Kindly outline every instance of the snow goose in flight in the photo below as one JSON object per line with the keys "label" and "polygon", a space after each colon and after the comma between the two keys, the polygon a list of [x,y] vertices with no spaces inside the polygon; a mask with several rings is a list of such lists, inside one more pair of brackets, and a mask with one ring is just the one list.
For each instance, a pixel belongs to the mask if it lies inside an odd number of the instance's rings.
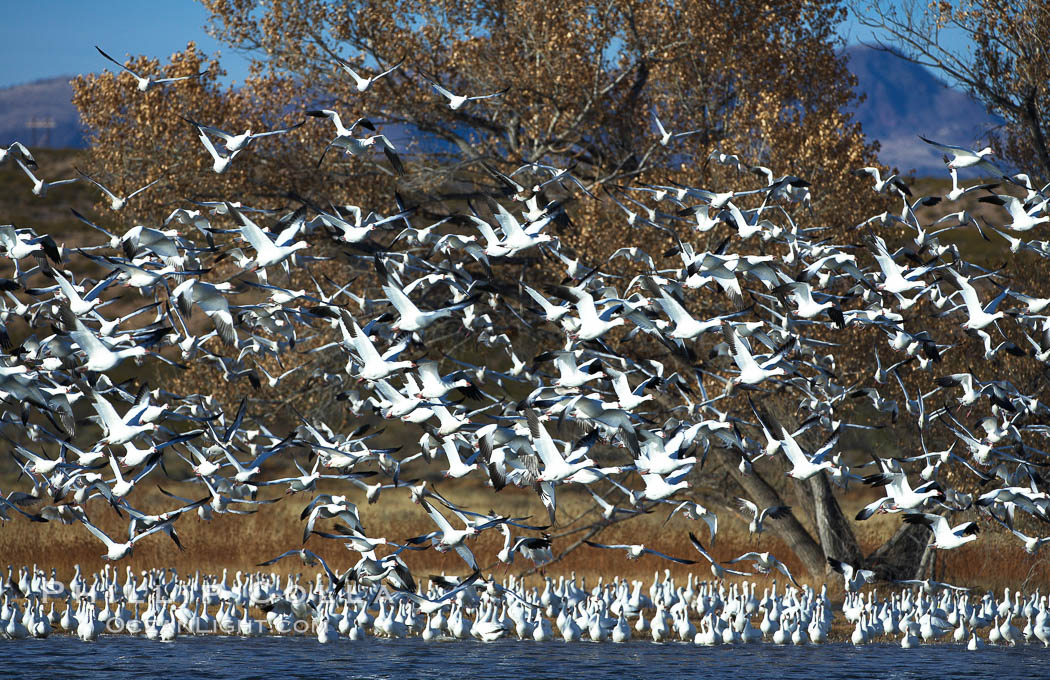
{"label": "snow goose in flight", "polygon": [[513,198],[520,202],[524,202],[529,209],[530,220],[537,220],[541,215],[553,213],[560,203],[553,201],[547,204],[544,208],[540,209],[538,203],[541,190],[549,184],[556,183],[566,189],[564,181],[570,181],[583,191],[590,198],[596,198],[582,181],[571,172],[576,166],[575,164],[562,168],[535,162],[531,162],[520,167],[512,173],[511,178],[519,173],[528,170],[537,172],[541,170],[549,172],[551,177],[534,185],[524,197],[520,193]]}
{"label": "snow goose in flight", "polygon": [[876,167],[865,167],[852,172],[853,175],[860,177],[867,175],[873,178],[874,182],[874,190],[878,193],[887,193],[891,190],[902,196],[912,196],[910,189],[896,174],[892,174],[883,179],[881,175],[881,171]]}
{"label": "snow goose in flight", "polygon": [[10,454],[17,459],[19,457],[24,457],[28,463],[22,469],[28,473],[47,477],[57,470],[81,469],[85,469],[84,466],[66,462],[65,458],[61,456],[56,459],[50,459],[33,452],[16,443],[12,443],[13,449]]}
{"label": "snow goose in flight", "polygon": [[357,373],[358,379],[372,381],[384,378],[404,368],[415,368],[415,363],[411,361],[391,361],[385,357],[392,356],[389,350],[386,355],[380,355],[369,336],[365,333],[353,318],[347,313],[353,329],[352,337],[344,324],[341,324],[345,344],[349,346],[360,360],[361,366]]}
{"label": "snow goose in flight", "polygon": [[663,325],[662,330],[666,337],[677,340],[691,340],[704,333],[720,328],[724,317],[716,317],[700,322],[687,312],[680,301],[673,296],[651,276],[641,277],[642,284],[650,293],[654,294],[653,301],[657,303],[670,320],[666,322],[657,322]]}
{"label": "snow goose in flight", "polygon": [[935,382],[939,387],[948,388],[957,386],[963,388],[963,394],[958,397],[958,404],[964,406],[970,406],[983,396],[988,396],[998,407],[1013,411],[1014,407],[1000,393],[991,382],[982,383],[970,373],[958,373],[937,378]]}
{"label": "snow goose in flight", "polygon": [[16,163],[33,182],[32,194],[42,198],[46,196],[49,188],[66,184],[77,182],[77,178],[53,181],[47,181],[37,178],[26,164],[24,164],[20,158],[15,158]]}
{"label": "snow goose in flight", "polygon": [[83,511],[79,508],[74,510],[74,514],[86,527],[92,533],[106,545],[106,552],[101,558],[111,561],[117,561],[132,554],[136,542],[152,534],[169,528],[174,519],[156,525],[138,534],[131,537],[129,541],[122,543],[117,543],[89,521]]}
{"label": "snow goose in flight", "polygon": [[765,530],[764,523],[765,519],[781,519],[790,515],[790,506],[786,506],[780,505],[767,507],[760,510],[756,504],[749,500],[738,496],[737,500],[741,508],[750,514],[752,518],[749,524],[749,534],[753,535],[761,533]]}
{"label": "snow goose in flight", "polygon": [[994,153],[991,147],[985,147],[976,151],[958,146],[939,143],[919,135],[920,139],[945,154],[950,154],[952,157],[946,166],[951,170],[979,165],[993,171],[996,176],[1001,176],[1002,172],[984,158]]}
{"label": "snow goose in flight", "polygon": [[958,172],[956,167],[950,167],[949,171],[952,179],[952,189],[943,197],[948,201],[955,201],[970,193],[982,190],[990,190],[1000,185],[997,183],[986,183],[960,188],[958,182]]}
{"label": "snow goose in flight", "polygon": [[576,330],[568,335],[573,340],[583,341],[597,339],[613,328],[624,324],[626,320],[622,317],[612,317],[619,304],[606,309],[600,316],[597,312],[595,301],[591,294],[579,287],[551,286],[549,291],[561,299],[574,303],[579,314],[579,322]]}
{"label": "snow goose in flight", "polygon": [[961,275],[953,269],[949,268],[947,270],[959,288],[959,293],[962,297],[969,317],[961,326],[966,331],[980,330],[999,319],[1005,316],[1004,312],[997,312],[996,309],[1001,301],[1007,296],[1008,290],[1003,291],[986,306],[982,306],[975,289],[970,283],[970,278]]}
{"label": "snow goose in flight", "polygon": [[887,495],[867,505],[858,512],[856,519],[860,521],[867,519],[877,512],[893,512],[914,510],[921,507],[927,500],[935,498],[944,498],[944,493],[936,482],[930,482],[922,485],[913,490],[904,472],[899,468],[899,464],[894,459],[883,459],[879,462],[885,471],[863,478],[864,483],[871,486],[885,486]]}
{"label": "snow goose in flight", "polygon": [[631,515],[646,514],[648,511],[617,507],[600,496],[598,496],[588,485],[584,487],[602,510],[601,514],[603,519],[607,522],[611,521],[618,515]]}
{"label": "snow goose in flight", "polygon": [[654,375],[645,380],[632,390],[628,381],[627,374],[606,366],[602,369],[611,379],[612,384],[617,400],[610,406],[630,412],[642,404],[655,398],[653,394],[645,394],[645,390],[651,387],[659,389],[662,379],[658,376]]}
{"label": "snow goose in flight", "polygon": [[353,132],[359,125],[375,133],[375,127],[367,118],[359,118],[348,129],[343,125],[337,112],[333,110],[322,109],[306,111],[307,116],[331,119],[336,128],[337,136],[327,145],[318,162],[318,168],[330,148],[339,148],[354,156],[361,155],[380,143],[384,153],[398,175],[404,175],[405,171],[402,163],[393,145],[385,135],[375,134],[369,137],[359,138],[354,136]]}
{"label": "snow goose in flight", "polygon": [[742,384],[751,386],[756,385],[770,378],[784,375],[786,371],[784,367],[780,365],[786,353],[794,346],[792,342],[759,364],[752,354],[747,344],[739,335],[734,326],[726,321],[722,321],[722,328],[723,335],[729,347],[734,362],[740,371],[739,375],[733,377],[729,382],[730,389]]}
{"label": "snow goose in flight", "polygon": [[606,377],[601,362],[598,358],[591,359],[579,367],[576,362],[576,357],[579,352],[571,350],[558,350],[540,353],[533,360],[534,365],[552,359],[559,373],[559,377],[553,380],[551,384],[557,388],[559,393],[574,392],[588,382]]}
{"label": "snow goose in flight", "polygon": [[182,117],[188,122],[194,125],[203,133],[209,133],[223,140],[227,153],[233,153],[244,149],[254,140],[269,136],[288,133],[302,126],[306,122],[304,120],[289,127],[254,134],[250,128],[241,134],[235,135],[220,129],[197,122],[188,118]]}
{"label": "snow goose in flight", "polygon": [[458,95],[451,92],[437,82],[435,78],[421,72],[422,77],[430,83],[436,91],[449,100],[449,108],[454,111],[459,109],[469,102],[487,99],[499,96],[507,92],[509,87],[493,93],[483,95],[467,96]]}
{"label": "snow goose in flight", "polygon": [[306,519],[306,524],[303,536],[303,543],[305,543],[312,532],[317,519],[338,519],[349,528],[351,532],[364,533],[364,529],[361,523],[356,505],[348,500],[346,496],[319,494],[305,507],[300,515],[300,519]]}
{"label": "snow goose in flight", "polygon": [[124,197],[120,197],[87,174],[74,166],[79,174],[93,184],[107,196],[110,202],[110,208],[115,211],[121,210],[131,198],[157,184],[164,178],[159,178],[140,188]]}
{"label": "snow goose in flight", "polygon": [[654,120],[659,131],[660,143],[662,146],[667,147],[673,141],[703,132],[703,130],[699,129],[685,132],[675,133],[671,133],[667,132],[654,109],[653,114]]}
{"label": "snow goose in flight", "polygon": [[417,362],[419,375],[422,383],[421,388],[415,396],[428,399],[440,399],[453,389],[457,389],[470,398],[477,400],[482,399],[482,393],[465,376],[464,371],[458,371],[445,376],[440,375],[438,362],[433,360],[425,360]]}
{"label": "snow goose in flight", "polygon": [[801,587],[784,564],[768,552],[760,553],[754,552],[750,552],[731,560],[726,564],[734,564],[743,561],[753,561],[755,565],[756,570],[761,573],[766,574],[775,569],[787,576],[796,587]]}
{"label": "snow goose in flight", "polygon": [[223,342],[228,345],[236,345],[238,340],[233,317],[226,299],[225,294],[232,291],[232,285],[228,282],[217,284],[212,284],[189,278],[172,290],[171,297],[175,299],[183,315],[188,317],[191,311],[191,305],[195,304],[200,307],[214,324],[217,331]]}
{"label": "snow goose in flight", "polygon": [[87,360],[78,370],[104,373],[119,365],[125,358],[140,357],[145,356],[149,351],[144,347],[138,346],[116,349],[111,345],[97,336],[95,332],[85,327],[81,321],[69,313],[72,329],[69,334],[79,348],[86,356]]}
{"label": "snow goose in flight", "polygon": [[420,504],[436,524],[438,528],[431,540],[433,547],[439,552],[455,551],[475,572],[480,571],[477,562],[473,554],[464,542],[467,538],[477,536],[480,530],[473,525],[467,524],[463,530],[455,530],[445,517],[424,499],[420,499]]}
{"label": "snow goose in flight", "polygon": [[874,582],[876,579],[875,571],[857,568],[850,564],[828,556],[827,561],[831,568],[837,572],[843,575],[845,582],[845,591],[850,592],[857,591],[865,585]]}
{"label": "snow goose in flight", "polygon": [[142,433],[154,431],[157,427],[156,423],[140,423],[139,418],[142,412],[131,409],[128,413],[128,419],[121,418],[111,404],[99,393],[93,391],[94,405],[103,429],[103,436],[100,440],[99,444],[118,445],[132,441]]}
{"label": "snow goose in flight", "polygon": [[824,459],[837,444],[841,428],[836,427],[830,436],[812,456],[807,455],[801,448],[792,433],[779,423],[766,411],[754,409],[755,413],[768,433],[780,441],[780,448],[788,459],[792,466],[787,475],[797,480],[802,481],[810,478],[825,470],[834,471],[839,467],[832,461]]}
{"label": "snow goose in flight", "polygon": [[365,78],[358,74],[348,62],[333,54],[332,56],[337,65],[355,81],[355,87],[357,91],[362,93],[366,91],[377,81],[398,69],[405,59],[403,59],[384,71],[378,73]]}
{"label": "snow goose in flight", "polygon": [[118,462],[117,457],[112,454],[108,456],[110,465],[114,475],[113,479],[105,481],[111,486],[111,493],[114,498],[121,499],[128,495],[134,488],[136,484],[153,471],[160,461],[158,459],[149,464],[145,465],[141,471],[131,479],[125,479],[121,473]]}
{"label": "snow goose in flight", "polygon": [[955,527],[950,526],[946,517],[940,515],[925,513],[910,513],[904,515],[904,521],[909,524],[919,524],[929,527],[933,532],[931,547],[938,549],[954,549],[977,539],[979,528],[977,523],[972,521],[966,522]]}
{"label": "snow goose in flight", "polygon": [[890,253],[884,240],[875,233],[867,241],[876,262],[883,274],[883,279],[874,285],[877,290],[891,293],[904,293],[913,290],[926,288],[927,284],[920,278],[925,274],[933,271],[936,267],[928,265],[907,270],[896,263]]}
{"label": "snow goose in flight", "polygon": [[463,477],[478,469],[478,465],[475,461],[469,464],[465,464],[459,454],[457,439],[453,437],[442,439],[442,447],[448,461],[449,467],[443,473],[444,478],[457,479]]}
{"label": "snow goose in flight", "polygon": [[115,280],[116,275],[112,274],[96,284],[90,291],[82,296],[70,281],[66,279],[64,273],[56,271],[54,276],[58,289],[67,302],[70,310],[78,317],[83,316],[105,304],[99,297],[104,290]]}
{"label": "snow goose in flight", "polygon": [[[16,229],[13,225],[0,225],[0,250],[9,258],[14,261],[16,269],[19,265],[18,261],[33,254],[43,253],[56,264],[62,264],[62,256],[53,238],[47,235],[43,236],[36,236],[32,231]],[[21,276],[20,269],[16,274],[16,279]]]}
{"label": "snow goose in flight", "polygon": [[753,572],[745,572],[725,567],[718,563],[707,551],[702,544],[692,532],[688,533],[690,541],[695,549],[711,564],[711,573],[719,580],[723,580],[726,573],[742,576],[752,576]]}
{"label": "snow goose in flight", "polygon": [[120,68],[133,76],[137,82],[137,87],[139,91],[146,92],[154,86],[203,77],[207,73],[207,69],[194,75],[177,77],[161,78],[154,78],[151,76],[142,76],[122,64],[109,55],[96,45],[96,50],[105,58]]}
{"label": "snow goose in flight", "polygon": [[581,459],[573,463],[568,463],[564,458],[540,420],[539,414],[533,409],[526,409],[526,415],[530,433],[535,450],[543,464],[543,468],[536,478],[537,482],[546,482],[555,483],[563,481],[582,469],[595,466],[594,461],[585,456]]}
{"label": "snow goose in flight", "polygon": [[984,196],[977,198],[979,202],[1002,206],[1007,210],[1013,220],[1011,224],[1003,226],[1014,231],[1028,231],[1041,224],[1050,222],[1050,215],[1043,214],[1037,217],[1038,213],[1047,211],[1048,200],[1044,198],[1041,202],[1028,204],[1013,196],[996,194],[991,196]]}
{"label": "snow goose in flight", "polygon": [[256,256],[252,262],[251,272],[284,262],[296,252],[309,247],[308,242],[302,241],[291,243],[301,228],[302,222],[298,221],[281,232],[278,236],[276,241],[271,240],[261,229],[245,215],[231,205],[226,209],[241,222],[240,232],[242,236],[256,251]]}
{"label": "snow goose in flight", "polygon": [[1023,547],[1026,553],[1030,555],[1035,555],[1042,546],[1050,542],[1050,537],[1031,537],[1015,529],[1011,529],[1012,533],[1024,543]]}
{"label": "snow goose in flight", "polygon": [[503,232],[504,238],[502,244],[516,252],[538,245],[554,241],[554,237],[539,232],[554,220],[554,213],[549,213],[535,221],[523,226],[509,211],[496,201],[492,201],[493,212]]}
{"label": "snow goose in flight", "polygon": [[0,167],[10,158],[21,158],[27,166],[34,168],[38,167],[34,157],[31,153],[24,145],[16,141],[5,147],[0,146]]}
{"label": "snow goose in flight", "polygon": [[204,131],[198,128],[199,138],[201,142],[209,153],[213,160],[212,170],[218,174],[223,174],[230,166],[235,157],[240,154],[243,149],[239,149],[231,152],[225,156],[219,153],[209,137]]}
{"label": "snow goose in flight", "polygon": [[[7,511],[10,508],[21,514],[31,521],[36,522],[46,522],[48,520],[41,516],[28,513],[20,508],[18,502],[6,497],[0,495],[0,521],[8,521],[11,519]],[[65,508],[70,506],[61,506]]]}
{"label": "snow goose in flight", "polygon": [[404,292],[401,288],[388,282],[381,286],[390,303],[394,306],[398,313],[398,318],[391,326],[391,330],[397,333],[401,332],[412,333],[422,331],[440,319],[450,316],[460,310],[475,304],[480,296],[473,296],[458,303],[430,311],[421,311]]}
{"label": "snow goose in flight", "polygon": [[937,226],[949,221],[956,220],[958,224],[946,227],[933,232],[927,232],[922,226],[918,229],[914,241],[921,252],[927,249],[939,246],[937,236],[944,232],[972,225],[978,230],[984,240],[990,240],[978,220],[966,210],[945,214],[933,222],[932,226]]}
{"label": "snow goose in flight", "polygon": [[521,287],[542,309],[544,319],[553,324],[558,324],[565,315],[571,311],[570,307],[566,305],[555,306],[540,293],[522,282]]}
{"label": "snow goose in flight", "polygon": [[583,541],[589,546],[602,549],[623,549],[627,551],[627,558],[633,560],[639,559],[643,554],[651,554],[656,556],[676,563],[688,565],[697,563],[696,561],[675,557],[647,548],[642,544],[633,544],[629,545],[625,544],[606,545],[587,540]]}
{"label": "snow goose in flight", "polygon": [[690,470],[685,470],[672,480],[665,479],[661,474],[641,474],[645,487],[640,496],[635,496],[640,500],[663,501],[681,490],[689,488],[690,484],[686,477]]}
{"label": "snow goose in flight", "polygon": [[792,300],[796,304],[795,315],[804,319],[811,319],[824,312],[841,328],[845,326],[845,319],[841,311],[831,298],[822,303],[817,303],[813,296],[813,287],[807,282],[793,281],[779,286],[772,291],[786,307],[787,300]]}
{"label": "snow goose in flight", "polygon": [[1026,195],[1022,202],[1029,205],[1038,199],[1047,197],[1047,192],[1050,191],[1050,182],[1040,189],[1036,188],[1028,174],[1020,173],[1006,178],[1009,182],[1022,186],[1026,189]]}
{"label": "snow goose in flight", "polygon": [[[627,430],[621,431],[621,436],[634,455],[636,468],[639,472],[660,475],[678,475],[687,471],[682,468],[691,468],[697,461],[694,456],[681,457],[683,450],[688,448],[692,440],[686,441],[686,433],[681,429],[672,436],[665,437],[640,427],[637,431],[638,439],[634,438]],[[694,433],[699,431],[700,425],[693,426]]]}
{"label": "snow goose in flight", "polygon": [[675,515],[680,513],[684,517],[689,520],[703,520],[708,526],[710,533],[710,538],[712,546],[716,538],[718,523],[717,515],[696,502],[687,500],[680,503],[671,511],[664,522],[665,524]]}

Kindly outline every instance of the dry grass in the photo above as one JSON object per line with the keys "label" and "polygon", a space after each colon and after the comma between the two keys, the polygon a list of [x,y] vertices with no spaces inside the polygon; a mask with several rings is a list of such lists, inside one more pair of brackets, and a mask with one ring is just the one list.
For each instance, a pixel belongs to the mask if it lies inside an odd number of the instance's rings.
{"label": "dry grass", "polygon": [[[303,523],[298,515],[313,496],[290,495],[250,516],[223,515],[204,523],[191,514],[177,521],[177,531],[186,550],[181,553],[166,536],[159,534],[139,542],[133,555],[119,564],[137,570],[170,566],[181,573],[253,570],[256,564],[302,544]],[[1024,555],[1014,538],[987,526],[978,542],[939,555],[937,578],[982,589],[1046,582],[1050,575],[1045,559]],[[76,563],[86,570],[102,569],[102,544],[80,526],[34,524],[18,519],[0,526],[0,552],[5,563],[55,567],[67,578]],[[691,572],[705,579],[710,577],[706,562],[686,567],[648,556],[634,562],[626,559],[624,552],[582,546],[545,570],[551,576],[575,574],[593,583],[600,577],[650,578],[666,569],[679,579]],[[663,526],[669,508],[604,528],[593,540],[608,543],[644,543],[649,547],[678,557],[697,558],[685,534],[691,530],[708,544],[706,526],[677,517]],[[387,491],[377,505],[360,504],[361,519],[370,536],[385,536],[397,542],[433,530],[433,523],[421,508],[409,502],[407,490]],[[477,511],[495,510],[539,524],[546,516],[534,493],[509,488],[497,495],[472,481],[442,482],[439,490],[452,501]],[[710,552],[722,562],[748,551],[769,551],[784,560],[799,580],[819,587],[822,579],[809,577],[775,534],[775,521],[763,535],[749,538],[745,521],[722,510],[718,538]],[[584,536],[584,529],[597,519],[589,495],[567,491],[559,492],[559,525],[552,530],[556,555]],[[456,554],[429,550],[403,554],[416,576],[442,572],[462,574],[467,568]],[[899,525],[899,515],[883,515],[855,525],[862,548],[866,553],[884,542]],[[487,531],[469,544],[482,567],[500,576],[505,570],[495,559],[503,539],[499,531]],[[340,543],[312,536],[306,545],[340,571],[354,564],[359,554],[347,552]],[[95,499],[86,506],[89,515],[106,533],[119,538],[128,526],[104,501]],[[152,488],[133,491],[132,504],[150,512],[172,509],[173,501]],[[872,497],[866,488],[839,498],[848,516],[853,514]],[[199,486],[173,483],[167,490],[189,497],[200,498]],[[273,567],[284,574],[304,571],[298,560],[288,559]],[[518,558],[512,573],[522,573],[531,565]],[[268,497],[279,496],[278,487],[259,493]],[[319,522],[317,529],[329,530],[332,522]]]}

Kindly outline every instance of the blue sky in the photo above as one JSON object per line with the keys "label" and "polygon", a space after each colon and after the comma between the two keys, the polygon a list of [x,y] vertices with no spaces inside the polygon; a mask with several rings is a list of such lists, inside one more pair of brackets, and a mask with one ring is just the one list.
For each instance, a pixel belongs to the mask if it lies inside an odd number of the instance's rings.
{"label": "blue sky", "polygon": [[[129,54],[147,54],[164,60],[192,40],[206,53],[223,52],[222,64],[228,73],[227,80],[243,80],[247,72],[247,59],[228,49],[224,49],[203,30],[208,16],[206,10],[193,0],[42,0],[0,0],[0,14],[10,22],[0,43],[0,88],[49,77],[103,70],[110,65],[93,49],[96,43],[120,61]],[[852,42],[869,39],[871,32],[847,20],[840,32]]]}
{"label": "blue sky", "polygon": [[[0,88],[49,77],[103,70],[110,66],[93,48],[97,44],[121,62],[129,54],[146,54],[164,60],[171,54],[182,50],[191,39],[205,52],[210,54],[220,51],[220,44],[204,33],[207,11],[194,0],[36,0],[0,0],[1,14],[9,23],[0,42]],[[247,60],[224,48],[222,61],[230,79],[243,80],[247,72]]]}

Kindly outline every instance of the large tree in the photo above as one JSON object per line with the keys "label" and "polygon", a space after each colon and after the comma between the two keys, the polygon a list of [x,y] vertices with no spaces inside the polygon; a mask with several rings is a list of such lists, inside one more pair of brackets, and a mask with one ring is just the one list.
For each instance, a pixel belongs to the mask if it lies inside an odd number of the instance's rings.
{"label": "large tree", "polygon": [[[845,14],[839,3],[783,2],[593,2],[566,0],[547,4],[541,13],[529,2],[348,2],[205,0],[216,38],[253,58],[252,76],[236,88],[217,85],[218,64],[194,87],[156,89],[145,98],[128,98],[125,84],[107,74],[75,81],[75,99],[90,133],[95,134],[95,169],[110,175],[166,176],[178,195],[191,195],[209,159],[185,147],[186,117],[235,132],[289,124],[301,119],[304,106],[335,109],[347,123],[363,116],[380,126],[398,144],[407,143],[412,173],[398,184],[404,191],[457,186],[449,180],[479,181],[482,161],[505,171],[536,161],[568,164],[589,185],[650,181],[714,182],[722,167],[704,162],[713,150],[737,153],[752,163],[781,167],[828,188],[814,207],[823,218],[845,225],[862,213],[848,197],[851,170],[872,160],[872,149],[846,111],[854,96],[852,78],[836,52],[835,27]],[[327,121],[312,121],[294,133],[253,149],[262,162],[234,165],[215,190],[272,200],[290,190],[326,186],[326,199],[359,203],[387,199],[395,180],[382,155],[357,157],[347,163],[331,157],[314,173],[290,149],[315,149],[335,132]],[[453,92],[471,94],[508,90],[503,95],[452,110],[423,76],[433,78]],[[334,60],[338,55],[363,74],[401,65],[362,93]],[[204,65],[203,57],[192,46],[163,70],[181,76]],[[624,231],[608,229],[604,220],[578,235],[593,249],[596,233],[610,244],[622,242]],[[655,129],[654,114],[670,132],[698,131],[664,147]],[[141,58],[130,65],[146,72],[159,66]]]}
{"label": "large tree", "polygon": [[[872,162],[874,150],[845,110],[855,95],[833,31],[843,16],[841,4],[801,2],[555,2],[538,12],[533,2],[339,2],[206,0],[215,37],[253,57],[252,75],[238,87],[218,85],[221,66],[190,46],[166,65],[140,58],[128,63],[136,71],[182,76],[209,69],[204,78],[139,94],[122,75],[86,76],[75,82],[75,100],[94,139],[91,168],[105,180],[132,183],[164,176],[166,190],[145,193],[126,221],[163,217],[184,199],[232,199],[263,207],[295,206],[299,196],[315,207],[349,203],[392,211],[395,187],[422,214],[462,216],[478,200],[507,189],[497,176],[537,162],[570,169],[595,196],[606,192],[645,217],[645,210],[629,201],[646,195],[629,187],[665,185],[762,188],[769,180],[748,174],[760,165],[791,173],[818,187],[800,210],[791,210],[794,229],[817,227],[840,239],[880,203],[849,171]],[[808,571],[822,574],[827,556],[860,561],[859,544],[823,474],[795,484],[785,479],[783,458],[771,458],[742,471],[739,452],[716,445],[694,488],[728,508],[740,492],[768,507],[793,498],[804,521],[785,519],[781,533]],[[697,235],[688,222],[659,216],[660,229],[637,228],[611,200],[591,201],[577,192],[550,187],[552,198],[576,197],[567,210],[573,224],[556,232],[565,250],[611,273],[626,275],[649,269],[609,255],[622,246],[642,246],[654,255],[686,238],[711,251],[733,226],[724,214],[717,228]],[[189,119],[235,132],[295,125],[306,110],[336,110],[346,124],[365,116],[392,139],[409,172],[399,178],[383,154],[317,158],[336,132],[327,120],[311,120],[289,133],[255,143],[223,174],[217,177]],[[714,387],[725,360],[682,351],[673,354],[647,334],[609,336],[609,346],[638,360],[657,358],[691,381]],[[913,572],[923,551],[922,528],[905,527],[871,557],[896,576]],[[534,281],[562,268],[529,256],[493,261],[500,296],[529,302],[513,283],[519,277]],[[562,341],[560,331],[521,327],[503,305],[489,310],[524,356]],[[800,393],[789,385],[763,396],[764,409],[790,424]],[[703,288],[685,302],[690,312],[707,317],[737,309]],[[833,358],[831,369],[851,384],[869,364],[867,352],[847,352]],[[335,57],[363,74],[398,67],[361,93]],[[458,94],[503,93],[453,110],[431,80]],[[754,417],[743,394],[727,396],[726,410],[750,420]],[[834,337],[852,348],[872,340],[855,326]],[[656,131],[655,116],[670,132],[696,132],[664,145]],[[549,173],[528,166],[514,178],[527,187]],[[917,429],[900,430],[901,449],[918,449]],[[775,199],[768,192],[737,201],[744,208]],[[683,404],[677,396],[657,400],[666,415]],[[338,392],[329,388],[315,405],[330,406]],[[813,430],[800,438],[815,449],[820,439]],[[345,276],[346,257],[340,257],[329,265]],[[720,160],[716,152],[738,154],[743,163]],[[809,414],[828,417],[830,413],[810,404]],[[853,440],[856,448],[871,448],[871,440]],[[315,381],[310,390],[326,391],[326,384]],[[499,346],[498,332],[485,336]]]}

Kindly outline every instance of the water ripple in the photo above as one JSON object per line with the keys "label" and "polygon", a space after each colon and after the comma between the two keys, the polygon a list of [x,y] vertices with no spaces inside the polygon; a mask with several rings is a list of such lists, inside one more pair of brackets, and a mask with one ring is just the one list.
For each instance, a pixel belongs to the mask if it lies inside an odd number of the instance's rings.
{"label": "water ripple", "polygon": [[89,645],[71,637],[54,637],[46,641],[0,641],[0,666],[4,678],[72,677],[79,678],[142,678],[220,675],[238,680],[338,677],[342,678],[420,680],[472,678],[644,678],[652,680],[693,677],[715,680],[870,679],[902,680],[961,677],[994,677],[998,680],[1046,677],[1050,651],[1040,647],[990,648],[972,654],[959,645],[938,645],[909,650],[885,643],[856,648],[845,643],[800,648],[764,644],[713,648],[678,643],[656,644],[644,641],[615,644],[501,641],[487,644],[473,641],[437,643],[415,639],[350,641],[342,640],[325,646],[305,638],[182,638],[172,643],[159,643],[121,636],[103,638]]}

